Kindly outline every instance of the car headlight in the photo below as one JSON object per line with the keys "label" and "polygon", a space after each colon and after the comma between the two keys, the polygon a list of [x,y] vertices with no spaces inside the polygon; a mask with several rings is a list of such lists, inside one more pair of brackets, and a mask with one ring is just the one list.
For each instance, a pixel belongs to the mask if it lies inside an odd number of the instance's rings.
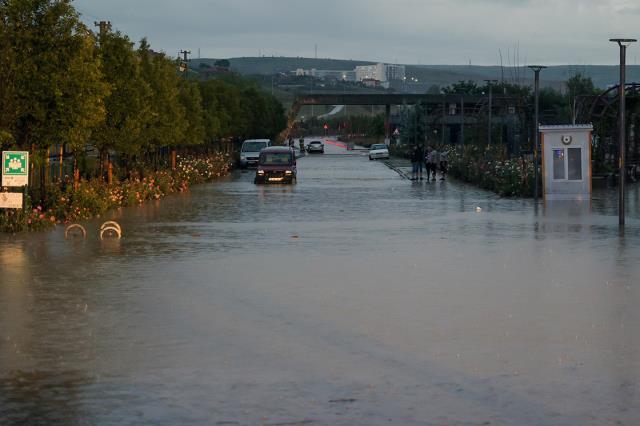
{"label": "car headlight", "polygon": [[260,175],[264,175],[265,171],[264,173],[264,170],[259,170],[256,172]]}
{"label": "car headlight", "polygon": [[284,172],[288,175],[292,174],[292,171],[288,170]]}

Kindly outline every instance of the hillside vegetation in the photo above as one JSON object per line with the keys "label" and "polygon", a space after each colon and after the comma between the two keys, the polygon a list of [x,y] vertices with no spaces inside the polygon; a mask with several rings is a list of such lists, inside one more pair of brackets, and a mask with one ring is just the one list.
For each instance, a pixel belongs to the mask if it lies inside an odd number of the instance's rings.
{"label": "hillside vegetation", "polygon": [[[496,79],[511,83],[523,84],[527,85],[532,84],[533,73],[525,66],[519,67],[512,67],[464,65],[407,65],[407,77],[414,77],[431,84],[445,86],[464,80],[472,80],[478,82],[488,79]],[[242,57],[229,59],[232,70],[244,75],[268,75],[293,71],[299,68],[309,69],[313,68],[327,70],[351,70],[360,65],[367,65],[375,63],[370,61],[304,58],[298,57]],[[541,81],[543,85],[558,88],[572,76],[578,73],[592,79],[596,87],[605,88],[617,84],[619,77],[619,68],[615,65],[562,65],[548,67],[541,74]],[[636,81],[640,82],[640,66],[630,64],[627,69],[627,81],[631,82]],[[212,65],[217,59],[198,59],[193,61],[198,66],[200,62]]]}

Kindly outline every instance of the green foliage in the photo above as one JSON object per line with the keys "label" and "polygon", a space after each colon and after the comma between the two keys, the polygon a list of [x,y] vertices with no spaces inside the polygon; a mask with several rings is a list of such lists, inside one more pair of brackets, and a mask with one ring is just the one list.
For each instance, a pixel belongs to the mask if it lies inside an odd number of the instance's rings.
{"label": "green foliage", "polygon": [[400,139],[404,145],[424,145],[429,142],[427,139],[427,133],[426,110],[425,106],[421,104],[417,104],[414,108],[407,110],[403,119],[403,123],[400,134]]}
{"label": "green foliage", "polygon": [[449,173],[453,176],[504,196],[530,196],[533,192],[534,168],[532,163],[521,158],[508,158],[506,151],[503,147],[482,148],[474,145],[466,145],[446,148],[448,152]]}
{"label": "green foliage", "polygon": [[471,80],[467,81],[461,81],[444,88],[443,91],[446,94],[481,94],[483,91],[483,87],[478,86],[474,81]]}
{"label": "green foliage", "polygon": [[80,21],[69,0],[5,0],[0,5],[4,36],[9,40],[2,43],[10,50],[11,72],[7,87],[13,98],[4,101],[13,107],[14,121],[9,128],[18,146],[27,147],[35,143],[40,150],[59,142],[67,143],[73,148],[79,148],[88,142],[94,128],[104,120],[105,113],[103,99],[108,93],[108,87],[103,80],[99,60],[96,56],[94,39],[88,30]]}
{"label": "green foliage", "polygon": [[[101,154],[114,153],[127,172],[122,174],[129,177],[133,170],[159,170],[158,153],[168,153],[167,147],[191,146],[206,143],[213,145],[223,138],[252,137],[274,137],[286,127],[286,118],[282,105],[255,84],[234,75],[204,83],[183,78],[177,71],[176,63],[165,55],[152,51],[148,42],[143,39],[136,50],[126,35],[108,30],[96,36],[81,22],[71,0],[0,0],[0,148],[22,148],[30,151],[35,171],[45,164],[45,153],[53,146],[63,146],[74,154],[74,164],[85,170],[92,165],[101,164],[100,159],[85,153],[87,147],[95,147]],[[55,220],[92,217],[113,206],[112,192],[106,192],[99,182],[76,180],[73,185],[68,181],[65,190],[45,190],[44,173],[37,173],[41,180],[30,187],[31,195],[38,194],[37,200],[47,200],[46,204],[24,212],[3,212],[0,216],[0,229],[14,231],[33,229],[52,220],[47,215],[52,213]],[[152,190],[137,190],[134,184],[115,183],[113,188],[124,188],[117,197],[120,201],[157,198],[173,187],[168,178],[158,176]],[[200,167],[196,175],[209,179],[215,172],[199,170],[208,167],[228,167],[217,163]],[[159,191],[157,181],[165,189]],[[228,66],[228,61],[216,65]]]}
{"label": "green foliage", "polygon": [[275,138],[286,126],[286,118],[284,110],[280,102],[273,97],[260,90],[252,83],[245,80],[229,77],[230,78],[209,80],[200,83],[200,90],[202,98],[205,132],[206,136],[205,140],[211,141],[229,137],[252,138],[256,137]]}
{"label": "green foliage", "polygon": [[203,144],[205,140],[204,111],[202,97],[198,83],[191,81],[180,80],[179,89],[179,102],[184,107],[185,113],[185,121],[186,127],[179,144],[186,146]]}
{"label": "green foliage", "polygon": [[151,95],[151,86],[141,78],[138,58],[128,37],[118,32],[114,33],[109,32],[100,36],[100,55],[103,72],[106,82],[110,85],[111,93],[105,98],[106,120],[94,131],[94,143],[100,151],[114,149],[126,155],[136,154],[142,144],[142,131],[148,124],[150,115],[149,102]]}
{"label": "green foliage", "polygon": [[226,59],[221,59],[223,60],[219,60],[215,61],[214,65],[217,67],[224,68],[230,68],[230,61]]}
{"label": "green foliage", "polygon": [[143,150],[151,152],[163,147],[171,146],[185,139],[184,134],[187,127],[186,110],[179,100],[178,78],[175,69],[175,64],[164,55],[152,52],[147,41],[143,38],[138,49],[142,78],[151,88],[151,96],[149,100],[149,119],[142,131]]}

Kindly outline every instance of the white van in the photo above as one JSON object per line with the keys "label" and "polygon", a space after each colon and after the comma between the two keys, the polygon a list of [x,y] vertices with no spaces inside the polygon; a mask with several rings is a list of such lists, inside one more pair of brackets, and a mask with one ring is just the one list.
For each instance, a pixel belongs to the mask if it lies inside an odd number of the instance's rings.
{"label": "white van", "polygon": [[261,149],[271,146],[272,144],[271,140],[267,139],[250,139],[243,142],[240,155],[240,168],[246,168],[249,166],[257,166],[259,159]]}

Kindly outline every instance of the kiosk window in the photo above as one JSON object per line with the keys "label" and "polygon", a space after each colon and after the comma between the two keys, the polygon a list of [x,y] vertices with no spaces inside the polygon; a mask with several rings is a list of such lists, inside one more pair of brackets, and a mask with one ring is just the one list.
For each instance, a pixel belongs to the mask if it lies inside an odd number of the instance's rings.
{"label": "kiosk window", "polygon": [[568,180],[582,180],[582,163],[581,148],[568,148],[567,152],[568,166]]}
{"label": "kiosk window", "polygon": [[562,180],[566,178],[564,157],[565,157],[565,149],[553,149],[553,176],[555,180]]}

